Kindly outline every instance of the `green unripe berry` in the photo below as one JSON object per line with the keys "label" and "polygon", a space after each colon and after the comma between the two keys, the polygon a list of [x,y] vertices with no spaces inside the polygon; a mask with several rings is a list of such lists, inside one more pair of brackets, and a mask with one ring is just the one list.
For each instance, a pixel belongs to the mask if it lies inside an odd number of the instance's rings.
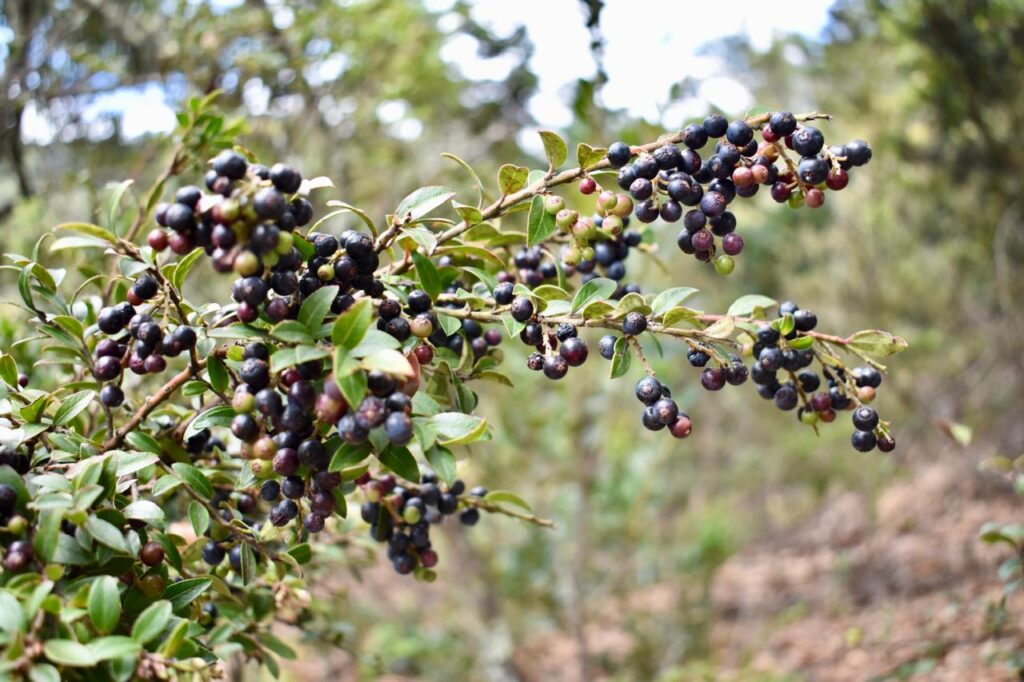
{"label": "green unripe berry", "polygon": [[603,218],[601,229],[610,236],[618,236],[622,231],[624,227],[622,218],[617,215],[611,214]]}
{"label": "green unripe berry", "polygon": [[278,237],[278,242],[275,248],[275,253],[282,255],[289,253],[294,244],[294,239],[293,234],[289,232],[281,231]]}
{"label": "green unripe berry", "polygon": [[334,269],[333,265],[329,264],[323,264],[318,268],[317,273],[318,278],[322,281],[329,281],[334,278]]}
{"label": "green unripe berry", "polygon": [[793,192],[787,201],[789,207],[796,209],[797,208],[801,208],[805,202],[803,194],[800,192]]}
{"label": "green unripe berry", "polygon": [[593,220],[589,217],[581,217],[572,225],[572,232],[575,237],[582,240],[588,240],[593,237],[596,232],[596,226]]}
{"label": "green unripe berry", "polygon": [[616,207],[619,200],[617,195],[613,192],[607,190],[600,193],[597,201],[598,207],[604,211],[609,211]]}
{"label": "green unripe berry", "polygon": [[422,516],[420,509],[413,507],[406,507],[403,511],[402,517],[405,522],[410,525],[414,525],[420,521]]}
{"label": "green unripe berry", "polygon": [[7,528],[8,532],[16,536],[24,534],[28,527],[28,523],[26,519],[19,515],[20,516],[15,516],[10,519],[7,524]]}
{"label": "green unripe berry", "polygon": [[217,206],[217,214],[223,224],[228,224],[234,221],[239,217],[240,209],[237,200],[228,198],[221,201]]}
{"label": "green unripe berry", "polygon": [[582,258],[585,260],[590,260],[594,259],[595,255],[595,251],[593,247],[588,246],[583,248],[581,252]]}
{"label": "green unripe berry", "polygon": [[431,335],[433,331],[433,326],[430,318],[426,315],[419,315],[410,322],[410,330],[413,336],[420,338],[425,338]]}
{"label": "green unripe berry", "polygon": [[232,407],[237,414],[251,413],[255,407],[255,399],[252,393],[244,390],[240,390],[234,394],[232,401]]}
{"label": "green unripe berry", "polygon": [[246,277],[256,275],[260,268],[259,259],[256,254],[247,250],[239,252],[235,257],[233,265],[236,272],[241,276]]}
{"label": "green unripe berry", "polygon": [[621,218],[625,218],[631,215],[634,209],[634,203],[631,197],[625,194],[617,194],[617,202],[613,208],[608,211],[612,214]]}
{"label": "green unripe berry", "polygon": [[718,274],[725,275],[731,274],[735,268],[735,260],[731,257],[727,255],[719,255],[714,260],[714,266]]}
{"label": "green unripe berry", "polygon": [[165,587],[165,581],[159,574],[151,573],[136,580],[136,587],[144,596],[150,599],[156,599],[162,595]]}
{"label": "green unripe berry", "polygon": [[276,250],[263,254],[263,262],[266,267],[273,267],[278,263],[279,259],[279,254]]}
{"label": "green unripe berry", "polygon": [[271,436],[263,436],[256,441],[252,447],[252,452],[254,457],[259,460],[271,460],[277,452],[277,445]]}
{"label": "green unripe berry", "polygon": [[819,421],[819,417],[818,413],[812,410],[804,410],[800,416],[801,421],[805,424],[810,425],[814,425]]}
{"label": "green unripe berry", "polygon": [[[264,459],[254,459],[249,462],[255,479],[264,480],[270,478],[275,475],[271,461]],[[214,537],[214,539],[223,539]]]}
{"label": "green unripe berry", "polygon": [[562,260],[564,264],[571,266],[575,266],[582,260],[581,251],[577,246],[567,246],[562,253]]}
{"label": "green unripe berry", "polygon": [[555,217],[556,225],[563,230],[567,230],[572,227],[574,223],[578,220],[579,216],[578,212],[572,209],[563,208],[562,210],[558,211]]}
{"label": "green unripe berry", "polygon": [[551,215],[555,215],[565,208],[565,202],[562,197],[555,195],[547,196],[544,202],[544,208],[547,213]]}

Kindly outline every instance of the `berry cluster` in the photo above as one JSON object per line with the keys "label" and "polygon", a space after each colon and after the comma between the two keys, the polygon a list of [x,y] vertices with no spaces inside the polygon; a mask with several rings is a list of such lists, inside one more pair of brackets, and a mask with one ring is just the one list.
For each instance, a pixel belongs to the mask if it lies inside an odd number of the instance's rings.
{"label": "berry cluster", "polygon": [[152,274],[141,274],[127,292],[126,301],[101,310],[97,317],[97,328],[108,337],[97,341],[94,352],[93,373],[97,380],[107,383],[100,392],[101,402],[108,407],[118,407],[124,402],[124,392],[115,381],[119,379],[125,366],[135,374],[142,375],[163,372],[167,366],[166,358],[178,356],[195,348],[198,336],[192,327],[178,324],[171,329],[164,328],[146,312],[136,312],[135,306],[142,306],[158,295],[160,288],[157,280]]}
{"label": "berry cluster", "polygon": [[[682,131],[683,148],[668,143],[649,153],[638,153],[623,141],[609,145],[607,157],[611,167],[618,169],[617,183],[631,196],[602,191],[598,199],[598,210],[605,214],[605,232],[621,231],[622,219],[632,211],[640,222],[650,223],[659,218],[669,223],[684,221],[676,243],[682,251],[714,266],[722,274],[729,274],[736,267],[733,258],[743,250],[744,240],[736,231],[736,217],[727,207],[737,197],[753,197],[762,185],[769,187],[774,201],[817,208],[824,204],[826,190],[839,191],[848,185],[850,168],[866,164],[871,158],[870,146],[861,140],[825,149],[823,134],[815,127],[800,124],[791,112],[773,112],[761,130],[762,143],[755,140],[755,128],[743,120],[730,121],[718,114],[709,115],[702,124],[691,124]],[[705,159],[698,153],[712,139],[719,139],[712,154]],[[797,163],[791,160],[780,142],[801,156]],[[585,178],[580,191],[592,192],[594,187]],[[781,157],[786,162],[783,169],[775,165]]]}
{"label": "berry cluster", "polygon": [[[479,510],[465,502],[466,487],[463,481],[455,480],[446,490],[433,472],[423,472],[419,486],[409,483],[402,485],[390,474],[373,477],[366,475],[358,481],[366,499],[360,510],[362,519],[370,525],[370,536],[375,541],[388,544],[388,555],[396,572],[406,575],[421,567],[422,572],[431,569],[438,563],[438,554],[431,544],[430,527],[443,522],[445,517],[458,513],[460,522],[468,526],[475,525],[479,519]],[[488,493],[482,486],[469,490],[469,497],[480,499]],[[424,577],[432,579],[432,573],[426,573]]]}
{"label": "berry cluster", "polygon": [[638,381],[635,388],[635,395],[645,406],[641,416],[641,421],[644,427],[652,431],[658,431],[667,428],[674,437],[680,439],[688,437],[692,431],[693,424],[689,416],[678,408],[677,404],[671,397],[671,390],[653,376],[647,376]]}
{"label": "berry cluster", "polygon": [[30,565],[34,557],[34,552],[31,542],[19,539],[28,529],[28,521],[17,513],[18,495],[14,487],[7,484],[0,484],[0,536],[5,540],[6,548],[2,564],[4,570],[9,572],[16,573],[23,571]]}

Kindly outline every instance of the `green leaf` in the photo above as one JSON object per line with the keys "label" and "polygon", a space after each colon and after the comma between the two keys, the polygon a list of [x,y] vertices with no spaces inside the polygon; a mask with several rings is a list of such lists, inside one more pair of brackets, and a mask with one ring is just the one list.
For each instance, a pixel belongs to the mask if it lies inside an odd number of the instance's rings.
{"label": "green leaf", "polygon": [[211,386],[217,391],[222,393],[227,390],[228,386],[229,378],[226,367],[222,359],[215,355],[211,355],[208,359],[206,368],[208,373]]}
{"label": "green leaf", "polygon": [[906,349],[909,345],[905,339],[880,330],[864,330],[856,333],[850,337],[847,345],[848,349],[868,355],[883,357],[898,353]]}
{"label": "green leaf", "polygon": [[529,176],[529,169],[525,167],[519,166],[512,164],[504,164],[499,168],[498,175],[498,184],[499,190],[502,195],[507,195],[517,192],[525,187]]}
{"label": "green leaf", "polygon": [[587,169],[603,160],[607,153],[607,149],[598,147],[596,148],[581,142],[577,147],[577,161],[580,168]]}
{"label": "green leaf", "polygon": [[291,555],[300,566],[307,563],[312,559],[312,551],[309,543],[302,543],[289,549],[287,553]]}
{"label": "green leaf", "polygon": [[143,521],[159,528],[163,528],[166,523],[164,510],[153,502],[148,500],[138,500],[125,507],[122,512],[126,518]]}
{"label": "green leaf", "polygon": [[306,327],[312,336],[317,333],[338,293],[338,286],[324,286],[314,292],[304,300],[297,316],[298,322]]}
{"label": "green leaf", "polygon": [[447,335],[453,335],[463,327],[460,319],[438,312],[436,314],[439,324],[443,332]]}
{"label": "green leaf", "polygon": [[221,426],[229,426],[235,415],[234,409],[231,406],[221,405],[212,408],[204,412],[191,421],[185,431],[184,436],[185,440],[206,428]]}
{"label": "green leaf", "polygon": [[116,219],[120,204],[125,194],[129,188],[134,182],[131,178],[123,181],[115,186],[107,204],[107,224],[111,232],[116,233],[117,229]]}
{"label": "green leaf", "polygon": [[756,317],[763,316],[764,309],[773,307],[777,305],[777,301],[769,297],[756,294],[749,294],[739,298],[732,303],[727,311],[726,315],[737,317],[746,317],[751,316]]}
{"label": "green leaf", "polygon": [[659,317],[663,315],[671,309],[679,305],[689,298],[696,294],[700,290],[690,287],[675,287],[663,291],[657,295],[651,304],[653,317]]}
{"label": "green leaf", "polygon": [[150,435],[141,431],[132,431],[124,439],[134,448],[143,452],[127,453],[118,453],[114,456],[117,467],[117,476],[127,475],[158,461],[159,458],[152,455],[160,455],[162,450],[158,442]]}
{"label": "green leaf", "polygon": [[518,495],[512,492],[503,490],[495,490],[487,493],[484,498],[487,501],[500,503],[503,502],[512,504],[518,506],[528,512],[532,512],[530,505]]}
{"label": "green leaf", "polygon": [[380,349],[366,356],[362,361],[362,366],[367,370],[380,370],[392,375],[400,375],[408,377],[412,377],[415,373],[411,365],[404,355],[398,351],[390,349]]}
{"label": "green leaf", "polygon": [[194,532],[197,537],[204,535],[207,531],[210,525],[210,518],[208,509],[196,500],[192,500],[188,506],[187,512],[190,523]]}
{"label": "green leaf", "polygon": [[[378,235],[378,230],[376,225],[370,216],[363,210],[338,200],[332,200],[327,202],[327,206],[332,207],[339,207],[340,210],[332,212],[326,215],[313,226],[310,231],[316,231],[320,225],[328,219],[337,215],[349,212],[354,214],[361,219],[375,237]],[[308,259],[311,255],[304,253],[303,257]],[[295,240],[298,242],[304,240]]]}
{"label": "green leaf", "polygon": [[328,350],[324,347],[308,345],[302,345],[292,348],[282,348],[278,350],[271,356],[270,371],[276,373],[287,368],[311,361],[325,358],[330,356]]}
{"label": "green leaf", "polygon": [[18,388],[18,373],[16,363],[12,355],[4,354],[0,356],[0,378],[9,386],[16,389]]}
{"label": "green leaf", "polygon": [[49,660],[60,665],[72,667],[92,667],[98,662],[94,654],[84,645],[74,641],[65,639],[50,639],[43,644],[43,651]]}
{"label": "green leaf", "polygon": [[111,576],[100,576],[91,584],[87,603],[89,616],[97,630],[103,634],[111,632],[117,626],[121,613],[121,603],[117,580]]}
{"label": "green leaf", "polygon": [[407,481],[414,483],[418,483],[420,479],[419,469],[416,460],[407,448],[392,445],[386,449],[377,456],[380,462],[397,475]]}
{"label": "green leaf", "polygon": [[465,266],[461,269],[472,274],[479,281],[486,286],[489,292],[492,292],[497,285],[497,280],[496,276],[481,269],[469,266]]}
{"label": "green leaf", "polygon": [[617,285],[615,281],[605,278],[595,278],[584,284],[576,293],[572,302],[571,312],[575,313],[586,307],[593,302],[605,301],[615,292]]}
{"label": "green leaf", "polygon": [[485,191],[483,182],[482,181],[477,174],[467,162],[455,155],[446,152],[441,154],[442,157],[453,161],[458,164],[467,172],[477,185],[479,198],[478,205],[482,205]]}
{"label": "green leaf", "polygon": [[179,581],[168,586],[163,594],[163,598],[169,600],[172,606],[173,610],[178,611],[189,604],[209,589],[213,581],[209,578],[192,578]]}
{"label": "green leaf", "polygon": [[187,484],[201,496],[207,499],[212,498],[214,493],[213,488],[208,478],[197,468],[187,463],[177,462],[172,465],[172,469],[181,477],[183,481]]}
{"label": "green leaf", "polygon": [[370,327],[373,313],[372,302],[368,297],[358,301],[336,319],[332,332],[332,340],[335,346],[351,349],[358,345]]}
{"label": "green leaf", "polygon": [[285,320],[274,326],[270,331],[270,335],[281,340],[291,343],[313,343],[315,331],[311,332],[307,326],[297,320]]}
{"label": "green leaf", "polygon": [[365,443],[356,445],[343,443],[332,457],[328,470],[331,471],[339,471],[356,465],[362,462],[370,454],[371,450],[369,444]]}
{"label": "green leaf", "polygon": [[444,447],[436,445],[427,450],[425,455],[431,467],[438,476],[449,486],[455,481],[457,467],[455,458],[451,451]]}
{"label": "green leaf", "polygon": [[60,672],[54,666],[44,663],[36,663],[30,668],[28,674],[28,679],[32,682],[61,682]]}
{"label": "green leaf", "polygon": [[462,204],[453,200],[452,205],[455,211],[466,224],[471,226],[479,224],[483,220],[483,216],[480,210],[476,207]]}
{"label": "green leaf", "polygon": [[729,316],[724,316],[702,331],[707,336],[716,339],[726,339],[730,337],[736,328],[735,320]]}
{"label": "green leaf", "polygon": [[56,228],[82,233],[105,241],[111,244],[116,244],[118,239],[109,231],[97,225],[93,224],[77,222],[59,223]]}
{"label": "green leaf", "polygon": [[120,553],[129,554],[129,549],[122,533],[116,526],[96,516],[90,516],[86,521],[85,528],[96,541]]}
{"label": "green leaf", "polygon": [[456,195],[453,189],[443,186],[429,186],[419,188],[406,197],[395,210],[395,219],[398,224],[406,225],[417,220],[448,201]]}
{"label": "green leaf", "polygon": [[335,380],[347,403],[351,406],[356,407],[362,402],[367,390],[367,378],[364,372],[358,371],[359,363],[352,358],[344,358],[343,363],[334,365]]}
{"label": "green leaf", "polygon": [[183,285],[187,276],[193,267],[205,253],[204,249],[197,247],[181,259],[177,264],[171,277],[171,281],[175,288],[180,289]]}
{"label": "green leaf", "polygon": [[627,373],[632,361],[632,353],[627,339],[623,337],[616,340],[614,347],[614,352],[611,364],[610,373],[610,378],[613,379],[620,377]]}
{"label": "green leaf", "polygon": [[447,446],[467,444],[483,439],[487,433],[487,421],[479,416],[457,412],[445,412],[430,417],[430,423],[440,436],[439,444]]}
{"label": "green leaf", "polygon": [[365,334],[356,347],[350,349],[349,354],[355,358],[361,358],[383,349],[397,350],[401,347],[401,343],[392,336],[382,331],[370,328]]}
{"label": "green leaf", "polygon": [[555,220],[555,216],[549,213],[545,209],[545,202],[543,197],[538,195],[533,198],[531,202],[528,223],[528,245],[532,246],[541,243],[547,239],[558,230]]}
{"label": "green leaf", "polygon": [[682,306],[671,308],[671,309],[665,313],[662,319],[662,324],[666,327],[672,327],[678,322],[686,320],[695,320],[702,312]]}
{"label": "green leaf", "polygon": [[63,512],[58,509],[48,509],[41,512],[33,541],[34,550],[42,559],[48,562],[53,560],[58,545],[61,523],[63,519]]}
{"label": "green leaf", "polygon": [[434,263],[428,258],[417,251],[413,251],[411,256],[423,290],[433,299],[437,297],[440,293],[442,288],[442,283],[440,275]]}
{"label": "green leaf", "polygon": [[568,153],[567,146],[565,142],[557,133],[547,130],[538,131],[543,143],[545,154],[550,164],[551,170],[555,170],[561,166],[566,160]]}
{"label": "green leaf", "polygon": [[795,317],[790,313],[786,313],[781,317],[772,322],[771,326],[777,330],[781,336],[786,336],[795,329]]}
{"label": "green leaf", "polygon": [[811,336],[802,336],[788,341],[787,342],[788,347],[794,350],[805,350],[810,348],[814,345],[815,339]]}
{"label": "green leaf", "polygon": [[129,637],[121,635],[115,635],[95,639],[88,644],[88,648],[97,661],[101,661],[125,658],[134,658],[141,652],[141,643]]}
{"label": "green leaf", "polygon": [[173,609],[171,603],[166,600],[160,600],[147,607],[136,619],[132,629],[131,637],[141,645],[145,645],[161,634],[167,626],[171,618]]}
{"label": "green leaf", "polygon": [[255,558],[252,547],[247,543],[242,543],[240,551],[241,557],[241,576],[244,584],[249,584],[255,580]]}
{"label": "green leaf", "polygon": [[16,597],[11,592],[4,590],[0,590],[0,632],[12,633],[22,631],[26,627],[25,613]]}

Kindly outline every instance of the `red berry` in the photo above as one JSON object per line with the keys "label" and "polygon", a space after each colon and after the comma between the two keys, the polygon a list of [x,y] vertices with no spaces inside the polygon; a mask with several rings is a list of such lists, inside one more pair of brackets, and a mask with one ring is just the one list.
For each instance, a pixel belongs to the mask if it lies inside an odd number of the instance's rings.
{"label": "red berry", "polygon": [[597,183],[593,178],[587,177],[581,180],[579,187],[580,192],[585,195],[589,195],[595,192],[597,188]]}
{"label": "red berry", "polygon": [[169,242],[166,232],[158,228],[154,228],[148,235],[147,239],[149,246],[159,253],[168,247]]}
{"label": "red berry", "polygon": [[849,181],[848,172],[842,168],[831,172],[826,180],[826,186],[833,191],[839,191],[846,187]]}
{"label": "red berry", "polygon": [[684,413],[680,412],[676,419],[669,427],[669,431],[675,438],[682,439],[688,437],[692,431],[692,422],[688,416]]}
{"label": "red berry", "polygon": [[433,347],[425,344],[421,344],[415,348],[413,352],[416,358],[421,365],[428,365],[432,362],[434,355]]}

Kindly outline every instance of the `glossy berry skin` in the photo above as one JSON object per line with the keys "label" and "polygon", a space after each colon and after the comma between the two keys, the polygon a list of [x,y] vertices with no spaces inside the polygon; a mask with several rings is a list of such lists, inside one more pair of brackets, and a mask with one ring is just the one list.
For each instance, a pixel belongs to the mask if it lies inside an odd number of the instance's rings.
{"label": "glossy berry skin", "polygon": [[872,407],[863,406],[854,411],[852,418],[853,424],[856,429],[860,431],[873,431],[878,425],[879,421],[879,417],[876,411]]}
{"label": "glossy berry skin", "polygon": [[647,319],[641,313],[633,311],[627,314],[624,319],[622,329],[625,334],[629,336],[636,336],[644,332],[647,328]]}
{"label": "glossy berry skin", "polygon": [[269,178],[276,189],[287,194],[291,194],[298,191],[301,185],[302,179],[301,175],[295,168],[281,163],[276,163],[269,170]]}
{"label": "glossy berry skin", "polygon": [[470,526],[476,525],[480,517],[479,511],[475,508],[470,508],[462,512],[459,516],[459,520],[463,525]]}
{"label": "glossy berry skin", "polygon": [[783,362],[783,353],[779,348],[769,347],[762,350],[758,357],[758,363],[763,369],[774,372],[782,368]]}
{"label": "glossy berry skin", "polygon": [[661,383],[654,377],[648,376],[639,380],[635,387],[635,394],[638,400],[647,405],[652,405],[662,397],[663,387]]}
{"label": "glossy berry skin", "polygon": [[156,566],[163,562],[165,554],[163,548],[159,543],[150,541],[144,544],[140,550],[139,559],[146,565],[151,567]]}
{"label": "glossy berry skin", "polygon": [[617,341],[618,340],[616,336],[609,334],[602,337],[599,342],[599,352],[602,357],[607,360],[611,360],[614,356],[614,348]]}
{"label": "glossy berry skin", "polygon": [[11,485],[5,484],[0,484],[0,515],[7,515],[14,511],[17,501],[17,492]]}
{"label": "glossy berry skin", "polygon": [[795,409],[799,400],[798,392],[794,386],[790,384],[785,384],[778,389],[774,395],[774,400],[775,404],[780,410],[789,411]]}
{"label": "glossy berry skin", "polygon": [[753,131],[749,124],[741,120],[734,120],[728,124],[726,131],[726,137],[729,142],[739,147],[743,147],[753,139]]}
{"label": "glossy berry skin", "polygon": [[608,148],[607,157],[612,167],[617,169],[621,168],[627,164],[631,157],[630,146],[622,142],[614,142]]}
{"label": "glossy berry skin", "polygon": [[100,399],[103,405],[111,408],[120,406],[124,401],[124,394],[121,388],[112,384],[108,384],[103,387],[100,392]]}
{"label": "glossy berry skin", "polygon": [[855,140],[845,145],[846,154],[848,162],[855,166],[862,166],[869,162],[872,156],[872,151],[868,143],[863,140]]}
{"label": "glossy berry skin", "polygon": [[893,451],[896,446],[895,440],[890,436],[884,436],[877,439],[877,446],[880,451],[888,453]]}
{"label": "glossy berry skin", "polygon": [[851,436],[851,443],[854,448],[861,452],[868,452],[874,449],[877,443],[877,439],[874,433],[871,431],[856,430]]}
{"label": "glossy berry skin", "polygon": [[577,337],[571,337],[564,340],[559,349],[559,353],[571,367],[578,367],[585,363],[589,353],[588,348],[584,340]]}
{"label": "glossy berry skin", "polygon": [[813,156],[819,153],[824,145],[824,137],[818,129],[810,126],[804,126],[792,134],[792,145],[794,150],[803,157]]}
{"label": "glossy berry skin", "polygon": [[706,390],[713,391],[721,390],[725,385],[726,381],[725,374],[722,369],[717,368],[705,368],[701,374],[701,384]]}
{"label": "glossy berry skin", "polygon": [[817,324],[817,317],[812,311],[805,309],[800,309],[793,313],[795,327],[798,331],[805,332],[813,330]]}
{"label": "glossy berry skin", "polygon": [[707,144],[708,138],[708,134],[702,125],[696,124],[689,124],[683,131],[683,143],[691,149],[698,150],[702,148]]}
{"label": "glossy berry skin", "polygon": [[692,432],[692,422],[688,415],[683,412],[679,412],[675,421],[669,425],[669,431],[675,438],[680,439],[688,437]]}
{"label": "glossy berry skin", "polygon": [[550,379],[555,380],[562,379],[567,373],[569,368],[569,364],[565,358],[560,355],[546,355],[543,361],[543,371],[545,376]]}
{"label": "glossy berry skin", "polygon": [[385,423],[385,429],[390,441],[398,445],[404,445],[410,442],[413,437],[413,427],[412,422],[408,415],[403,412],[393,412],[387,416]]}
{"label": "glossy berry skin", "polygon": [[719,138],[726,134],[729,123],[727,119],[720,114],[714,113],[706,117],[703,123],[703,127],[708,136],[712,138]]}
{"label": "glossy berry skin", "polygon": [[518,297],[513,300],[511,304],[510,312],[514,320],[521,322],[525,322],[534,316],[534,307],[532,302],[527,297]]}

